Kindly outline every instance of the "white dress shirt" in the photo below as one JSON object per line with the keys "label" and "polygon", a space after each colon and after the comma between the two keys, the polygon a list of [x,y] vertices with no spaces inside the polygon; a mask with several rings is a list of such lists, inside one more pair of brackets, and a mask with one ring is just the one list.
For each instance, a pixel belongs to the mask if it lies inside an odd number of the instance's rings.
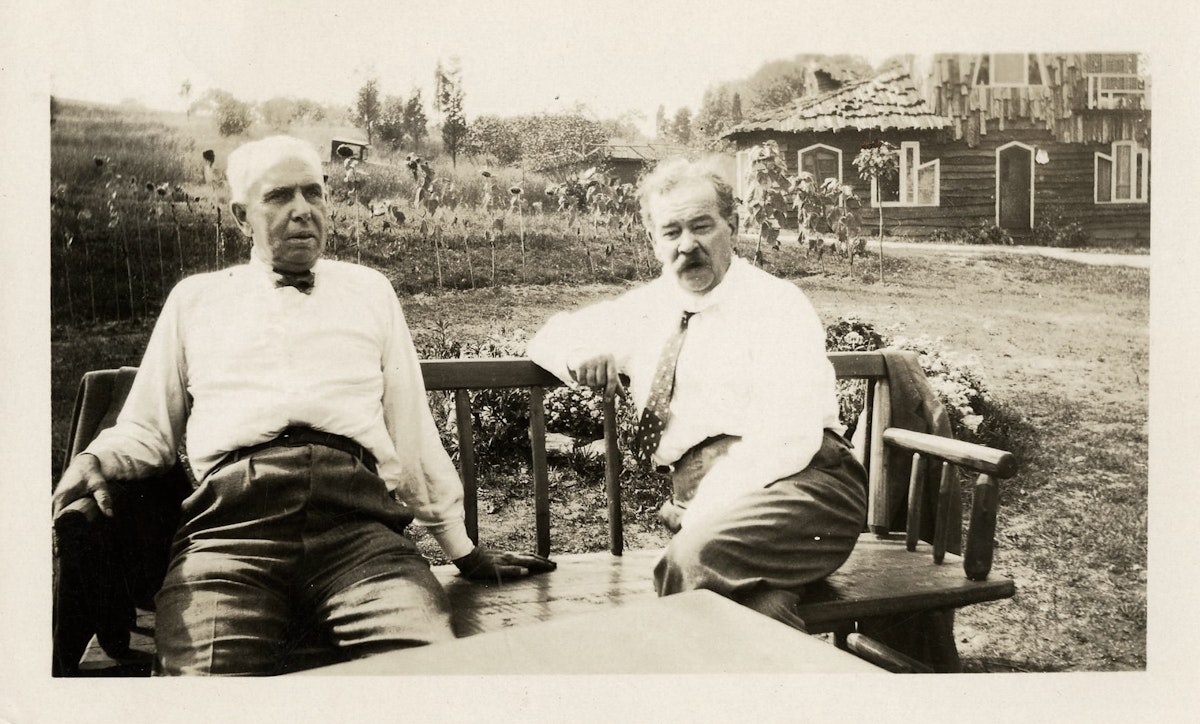
{"label": "white dress shirt", "polygon": [[101,433],[86,451],[98,457],[104,475],[114,479],[135,479],[172,465],[185,429],[188,458],[198,481],[229,452],[274,439],[288,426],[301,425],[351,438],[375,455],[380,477],[414,512],[416,522],[428,528],[449,558],[459,558],[474,549],[464,525],[462,483],[440,440],[428,404],[417,355],[400,303],[384,275],[362,266],[322,258],[314,267],[315,285],[308,296],[291,287],[276,288],[271,269],[252,254],[251,263],[185,279],[168,295],[128,398],[115,426]]}
{"label": "white dress shirt", "polygon": [[705,475],[683,517],[683,524],[718,513],[728,502],[742,494],[803,470],[821,447],[825,427],[843,433],[838,414],[834,371],[825,353],[825,333],[813,307],[799,288],[734,257],[722,283],[700,297],[683,291],[673,277],[664,276],[616,298],[552,317],[528,344],[528,356],[564,381],[570,381],[567,361],[580,354],[612,353],[620,371],[630,377],[630,392],[639,411],[646,405],[662,346],[679,325],[683,311],[693,311],[677,365],[675,391],[670,405],[671,415],[654,459],[659,464],[672,464],[690,448],[714,435],[733,435],[742,437]]}

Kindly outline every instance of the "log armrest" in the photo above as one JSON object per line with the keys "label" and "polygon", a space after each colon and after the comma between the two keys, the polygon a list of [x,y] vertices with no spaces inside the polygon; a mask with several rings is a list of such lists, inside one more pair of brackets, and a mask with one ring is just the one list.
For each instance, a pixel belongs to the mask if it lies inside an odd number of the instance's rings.
{"label": "log armrest", "polygon": [[943,563],[951,527],[952,514],[959,503],[958,477],[952,468],[957,467],[978,474],[972,492],[972,504],[963,557],[964,572],[970,580],[985,580],[992,565],[998,503],[998,480],[1012,477],[1017,471],[1016,459],[1010,452],[944,437],[890,427],[882,433],[883,442],[887,446],[911,452],[913,456],[908,496],[909,508],[906,529],[906,542],[909,550],[915,550],[920,529],[920,502],[923,498],[928,459],[940,461],[942,465],[933,546],[934,562]]}

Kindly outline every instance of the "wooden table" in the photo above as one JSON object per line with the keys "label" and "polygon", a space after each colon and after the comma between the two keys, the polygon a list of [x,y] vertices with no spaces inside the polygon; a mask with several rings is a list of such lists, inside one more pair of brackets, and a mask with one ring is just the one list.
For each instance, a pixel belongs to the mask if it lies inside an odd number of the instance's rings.
{"label": "wooden table", "polygon": [[878,668],[822,640],[800,632],[708,591],[695,591],[633,603],[590,614],[572,615],[533,625],[517,626],[434,645],[390,652],[298,673],[343,675],[446,674],[709,674],[742,673],[884,673]]}

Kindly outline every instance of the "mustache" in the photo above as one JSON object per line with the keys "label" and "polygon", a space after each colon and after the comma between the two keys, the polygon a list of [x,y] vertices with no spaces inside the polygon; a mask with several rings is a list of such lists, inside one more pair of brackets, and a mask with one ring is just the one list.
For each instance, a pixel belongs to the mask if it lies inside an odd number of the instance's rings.
{"label": "mustache", "polygon": [[685,254],[680,254],[677,258],[675,266],[681,270],[686,270],[691,268],[704,266],[708,265],[708,257],[702,251],[696,251]]}

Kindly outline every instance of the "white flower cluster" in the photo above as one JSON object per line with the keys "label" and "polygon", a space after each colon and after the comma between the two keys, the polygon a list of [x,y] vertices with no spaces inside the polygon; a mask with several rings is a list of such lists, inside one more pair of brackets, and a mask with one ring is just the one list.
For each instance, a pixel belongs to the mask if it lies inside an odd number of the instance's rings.
{"label": "white flower cluster", "polygon": [[948,409],[952,419],[973,433],[977,432],[983,420],[982,407],[988,400],[988,392],[985,384],[977,372],[978,362],[972,355],[967,357],[945,350],[942,338],[932,339],[926,336],[913,339],[898,337],[891,342],[891,347],[917,352],[920,364],[930,383]]}

